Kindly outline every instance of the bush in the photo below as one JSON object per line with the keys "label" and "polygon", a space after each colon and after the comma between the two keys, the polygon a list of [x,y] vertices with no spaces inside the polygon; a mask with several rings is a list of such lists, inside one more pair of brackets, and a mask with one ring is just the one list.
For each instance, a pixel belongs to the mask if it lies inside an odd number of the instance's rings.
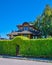
{"label": "bush", "polygon": [[12,43],[12,41],[6,40],[4,41],[0,41],[0,54],[3,55],[15,55],[15,49],[16,51],[15,47],[15,44]]}
{"label": "bush", "polygon": [[19,55],[24,56],[33,57],[37,57],[48,58],[52,58],[52,38],[44,39],[29,39],[25,37],[19,36],[11,40],[3,40],[1,41],[0,39],[0,54],[9,55],[16,55],[16,47],[18,44],[20,48],[19,49]]}
{"label": "bush", "polygon": [[23,55],[25,56],[38,57],[51,58],[52,58],[52,39],[37,39],[33,40],[29,40],[28,43],[26,39],[25,43],[23,43],[24,46],[23,51],[24,49]]}

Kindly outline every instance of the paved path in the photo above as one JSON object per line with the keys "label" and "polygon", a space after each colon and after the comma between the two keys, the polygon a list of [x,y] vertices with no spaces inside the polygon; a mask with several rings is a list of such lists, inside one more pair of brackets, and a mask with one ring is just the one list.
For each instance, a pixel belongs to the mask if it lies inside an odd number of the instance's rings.
{"label": "paved path", "polygon": [[35,61],[22,60],[13,59],[1,58],[0,59],[0,65],[52,65],[52,63],[41,62]]}

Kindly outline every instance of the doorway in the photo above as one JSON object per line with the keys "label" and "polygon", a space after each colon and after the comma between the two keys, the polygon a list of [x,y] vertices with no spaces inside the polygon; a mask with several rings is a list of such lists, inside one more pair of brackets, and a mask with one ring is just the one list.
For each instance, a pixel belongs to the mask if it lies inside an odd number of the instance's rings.
{"label": "doorway", "polygon": [[16,56],[20,55],[19,54],[19,45],[16,45]]}

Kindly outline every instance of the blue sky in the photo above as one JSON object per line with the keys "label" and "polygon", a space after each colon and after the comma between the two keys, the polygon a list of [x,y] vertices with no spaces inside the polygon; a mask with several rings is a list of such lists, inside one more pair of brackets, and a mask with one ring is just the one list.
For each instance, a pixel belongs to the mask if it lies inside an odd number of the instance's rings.
{"label": "blue sky", "polygon": [[23,24],[21,23],[28,21],[26,22],[33,21],[36,19],[37,15],[38,16],[42,13],[44,9],[46,4],[49,4],[52,8],[52,0],[0,0],[0,35],[3,37],[8,37],[5,35],[9,33],[13,30],[17,30],[17,29],[16,25],[21,24]]}

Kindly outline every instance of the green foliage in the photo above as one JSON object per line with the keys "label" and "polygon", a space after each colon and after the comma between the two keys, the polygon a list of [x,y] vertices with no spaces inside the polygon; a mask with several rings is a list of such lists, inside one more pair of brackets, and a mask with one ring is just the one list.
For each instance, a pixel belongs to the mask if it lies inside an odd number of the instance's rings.
{"label": "green foliage", "polygon": [[52,58],[52,38],[49,38],[45,39],[47,38],[43,39],[29,39],[25,37],[19,37],[21,36],[17,37],[12,40],[0,40],[0,54],[9,55],[14,55],[15,57],[16,53],[16,45],[19,45],[20,49],[19,47],[19,55],[23,56],[34,57],[41,57],[48,58]]}
{"label": "green foliage", "polygon": [[38,39],[32,40],[34,39],[30,40],[26,41],[28,40],[24,41],[26,43],[23,43],[23,47],[21,49],[22,52],[20,53],[24,56],[26,56],[30,57],[28,56],[33,57],[41,57],[48,58],[52,58],[52,39],[51,38],[49,39]]}
{"label": "green foliage", "polygon": [[2,40],[4,41],[0,40],[0,54],[3,55],[15,55],[15,44],[12,43],[12,41],[6,40]]}
{"label": "green foliage", "polygon": [[45,36],[46,37],[50,35],[51,37],[52,35],[52,8],[48,5],[47,4],[42,14],[40,15],[42,16],[36,17],[38,18],[34,21],[33,25],[34,23],[34,27],[35,27],[39,30],[41,31],[42,36]]}
{"label": "green foliage", "polygon": [[28,38],[20,36],[17,37],[11,40],[0,40],[0,54],[4,55],[2,54],[7,55],[16,55],[16,45],[22,45],[23,41],[24,40],[28,40]]}

